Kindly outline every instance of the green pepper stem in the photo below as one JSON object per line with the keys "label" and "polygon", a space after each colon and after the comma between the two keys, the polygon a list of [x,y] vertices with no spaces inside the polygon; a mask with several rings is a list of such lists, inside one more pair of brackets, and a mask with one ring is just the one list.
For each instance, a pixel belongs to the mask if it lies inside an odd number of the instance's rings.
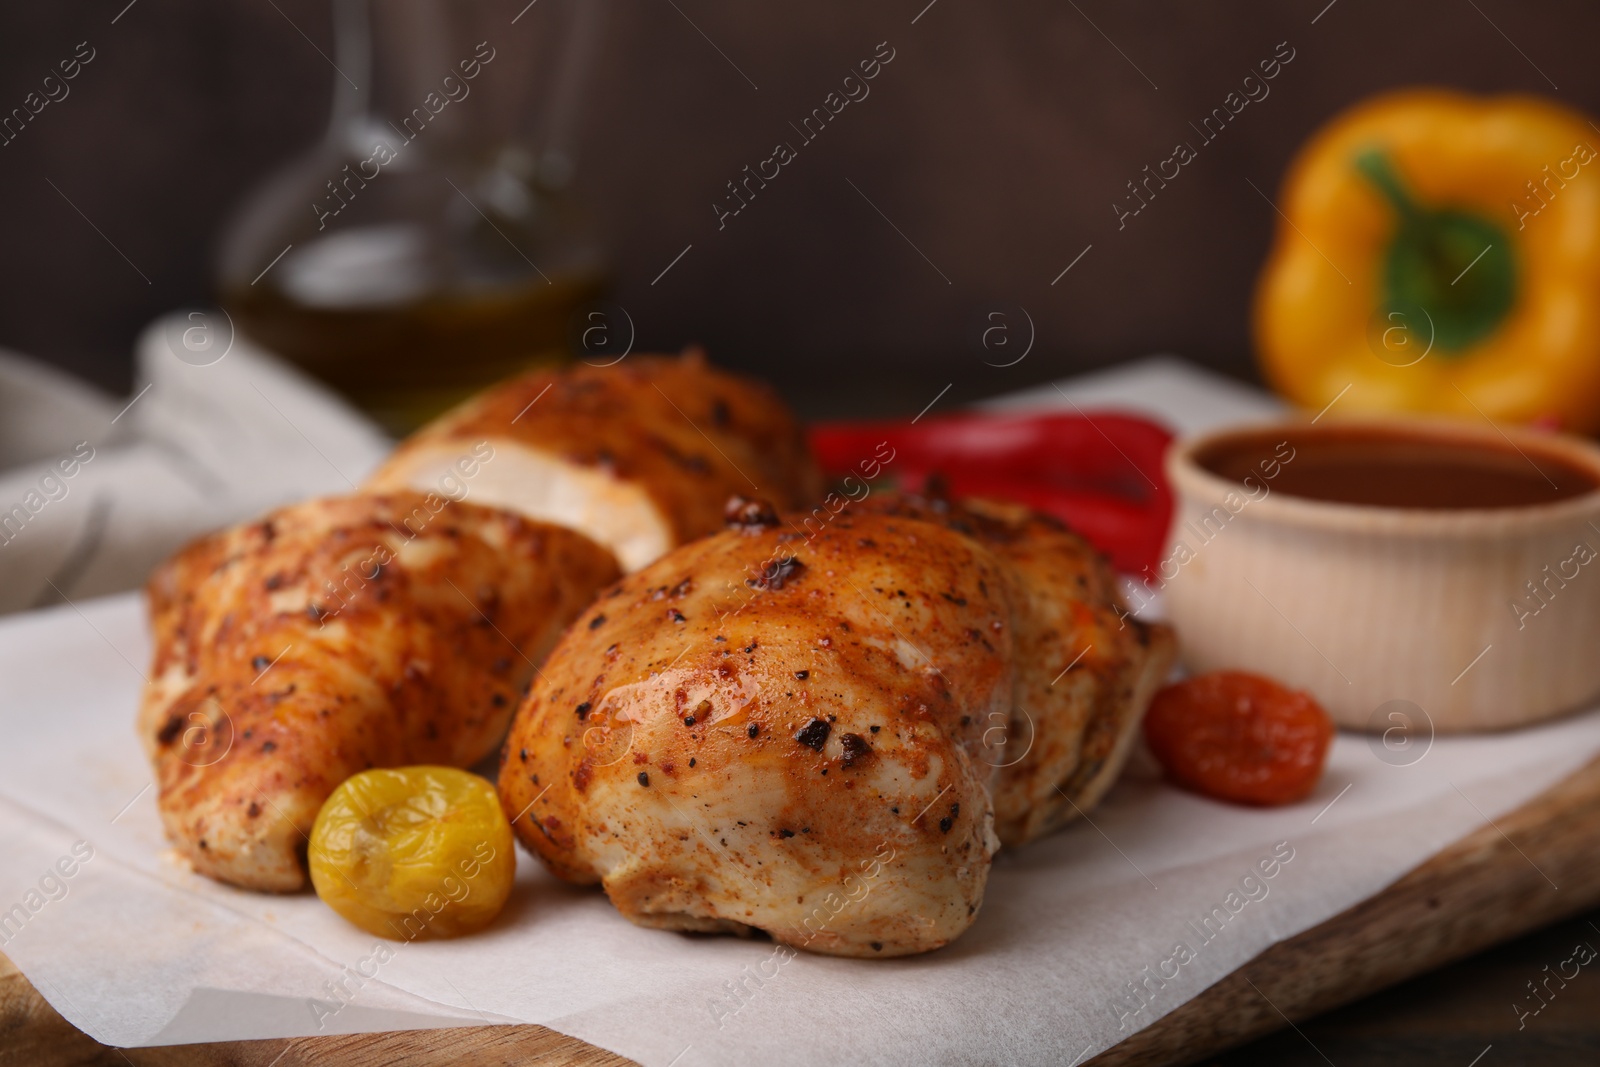
{"label": "green pepper stem", "polygon": [[1388,238],[1376,297],[1377,310],[1425,317],[1435,329],[1436,351],[1441,358],[1452,358],[1494,335],[1515,303],[1519,291],[1514,242],[1502,224],[1471,208],[1421,203],[1413,194],[1388,154],[1374,146],[1357,153],[1352,163],[1396,213],[1395,228]]}
{"label": "green pepper stem", "polygon": [[1373,148],[1359,153],[1354,162],[1356,167],[1377,189],[1397,212],[1405,222],[1418,219],[1423,213],[1422,209],[1411,195],[1390,157],[1379,149]]}

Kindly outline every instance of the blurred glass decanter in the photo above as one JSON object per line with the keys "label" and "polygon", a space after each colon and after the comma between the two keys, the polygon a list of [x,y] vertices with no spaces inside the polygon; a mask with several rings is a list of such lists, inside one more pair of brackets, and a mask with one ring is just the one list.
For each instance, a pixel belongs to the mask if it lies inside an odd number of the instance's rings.
{"label": "blurred glass decanter", "polygon": [[588,53],[598,30],[596,0],[544,0],[521,10],[503,0],[334,0],[336,47],[332,114],[327,134],[316,148],[271,177],[247,199],[224,235],[218,284],[224,307],[248,337],[335,386],[395,433],[406,432],[471,392],[534,364],[564,358],[577,310],[605,290],[606,268],[599,240],[572,197],[570,136]]}

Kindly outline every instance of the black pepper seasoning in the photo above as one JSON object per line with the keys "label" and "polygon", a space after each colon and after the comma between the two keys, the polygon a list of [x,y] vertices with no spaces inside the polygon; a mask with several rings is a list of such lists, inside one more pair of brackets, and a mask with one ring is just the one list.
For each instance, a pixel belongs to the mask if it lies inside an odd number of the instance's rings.
{"label": "black pepper seasoning", "polygon": [[867,741],[858,734],[846,733],[841,736],[841,742],[843,753],[843,767],[851,768],[871,757],[873,751]]}
{"label": "black pepper seasoning", "polygon": [[825,744],[831,731],[831,726],[827,721],[817,718],[812,718],[794,735],[796,740],[808,747],[820,752]]}

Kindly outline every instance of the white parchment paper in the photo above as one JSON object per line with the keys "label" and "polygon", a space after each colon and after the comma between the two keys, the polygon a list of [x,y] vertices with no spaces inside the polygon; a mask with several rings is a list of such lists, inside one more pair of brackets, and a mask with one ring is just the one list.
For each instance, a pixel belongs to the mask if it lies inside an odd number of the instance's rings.
{"label": "white parchment paper", "polygon": [[164,844],[144,763],[129,724],[148,647],[138,597],[126,595],[17,617],[0,624],[0,857],[0,908],[22,907],[28,916],[0,931],[0,946],[67,1019],[106,1043],[137,1045],[517,1021],[542,1023],[650,1064],[730,1064],[751,1062],[1072,1063],[1169,1011],[1262,950],[1369,896],[1442,847],[1541,791],[1600,751],[1600,713],[1506,735],[1438,740],[1418,763],[1399,767],[1378,759],[1364,737],[1340,736],[1319,794],[1296,807],[1254,812],[1180,793],[1136,765],[1088,822],[997,861],[977,924],[952,947],[919,959],[867,962],[784,955],[765,942],[696,938],[632,927],[597,893],[559,885],[524,854],[514,901],[491,931],[462,941],[390,945],[348,926],[313,896],[273,897],[232,890],[185,871]]}
{"label": "white parchment paper", "polygon": [[[1137,761],[1091,820],[997,860],[976,925],[951,947],[921,958],[870,962],[791,956],[762,941],[689,937],[630,926],[598,892],[562,886],[522,854],[516,891],[504,915],[486,933],[458,941],[393,945],[348,926],[311,894],[278,898],[233,890],[187,872],[165,844],[132,718],[149,650],[140,599],[130,594],[69,604],[0,620],[0,946],[62,1015],[99,1040],[124,1046],[516,1022],[541,1023],[651,1065],[774,1063],[1076,1063],[1165,1014],[1258,953],[1370,896],[1445,846],[1541,792],[1600,753],[1600,711],[1498,736],[1441,739],[1398,760],[1362,736],[1341,735],[1318,793],[1301,805],[1269,810],[1241,809],[1178,792]],[[1261,413],[1265,399],[1159,361],[1085,383],[1084,402],[1149,407],[1187,428]]]}

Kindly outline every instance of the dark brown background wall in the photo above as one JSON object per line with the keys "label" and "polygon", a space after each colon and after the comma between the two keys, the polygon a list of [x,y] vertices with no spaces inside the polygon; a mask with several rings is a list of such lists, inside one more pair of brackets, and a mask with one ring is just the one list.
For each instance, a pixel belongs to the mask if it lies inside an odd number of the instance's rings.
{"label": "dark brown background wall", "polygon": [[[1586,110],[1600,109],[1600,5],[1514,0],[1215,0],[1206,4],[1061,0],[730,3],[725,0],[612,0],[587,95],[578,177],[609,237],[619,271],[616,299],[631,312],[646,347],[704,341],[718,360],[771,374],[813,410],[916,409],[931,382],[957,381],[951,400],[994,392],[1154,350],[1171,350],[1239,375],[1251,374],[1247,316],[1252,282],[1274,227],[1273,209],[1249,183],[1272,195],[1295,145],[1338,108],[1384,87],[1436,82],[1482,92],[1539,91]],[[63,102],[50,105],[0,157],[0,342],[121,389],[129,386],[129,342],[161,310],[212,298],[207,275],[219,222],[260,175],[318,137],[326,117],[333,35],[323,0],[99,0],[77,4],[7,4],[0,12],[0,111],[8,111],[84,39],[98,51]],[[711,207],[727,181],[755,162],[882,40],[897,52],[863,103],[852,105],[721,233]],[[1284,40],[1296,54],[1271,87],[1121,232],[1111,206],[1144,165],[1158,162],[1213,107]],[[984,366],[970,339],[986,310],[1019,306],[1036,322],[1038,344],[1025,362],[1003,371]],[[657,286],[651,281],[688,243],[695,246]],[[525,0],[507,0],[507,48],[517,44],[509,19]],[[1088,245],[1094,246],[1057,285],[1050,282]]]}

